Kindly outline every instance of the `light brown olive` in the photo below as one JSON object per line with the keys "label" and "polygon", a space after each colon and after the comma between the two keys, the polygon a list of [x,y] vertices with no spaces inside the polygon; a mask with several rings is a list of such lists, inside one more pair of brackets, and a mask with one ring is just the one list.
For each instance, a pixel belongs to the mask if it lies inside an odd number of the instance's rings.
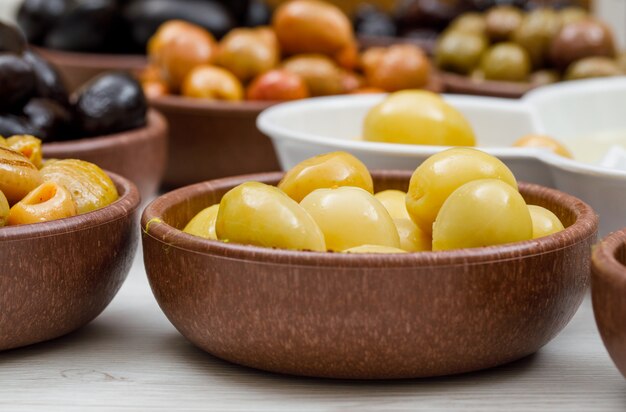
{"label": "light brown olive", "polygon": [[557,12],[551,9],[543,8],[534,10],[526,15],[523,19],[520,25],[515,31],[513,35],[513,41],[523,47],[528,53],[535,68],[540,68],[545,66],[549,60],[549,54],[551,42],[561,28],[561,21]]}
{"label": "light brown olive", "polygon": [[249,80],[254,77],[272,69],[277,65],[280,59],[280,52],[277,46],[277,41],[272,41],[264,28],[261,32],[256,29],[235,29],[230,32],[221,40],[216,60],[217,64],[227,69],[244,82]]}
{"label": "light brown olive", "polygon": [[6,197],[10,205],[17,202],[42,183],[42,178],[38,169],[32,162],[22,154],[11,149],[0,146],[0,190]]}
{"label": "light brown olive", "polygon": [[550,151],[560,156],[572,159],[574,157],[569,150],[559,141],[549,136],[536,134],[528,134],[517,140],[513,145],[515,147],[542,148]]}
{"label": "light brown olive", "polygon": [[614,57],[616,52],[613,35],[609,28],[604,24],[598,21],[591,19],[588,19],[565,25],[555,37],[551,44],[550,55],[552,63],[559,69],[564,70],[572,63],[586,57],[598,56],[603,57]]}
{"label": "light brown olive", "polygon": [[428,84],[431,70],[430,63],[428,58],[422,49],[414,45],[406,44],[393,45],[382,51],[376,47],[369,56],[367,51],[363,58],[363,67],[367,82],[371,86],[383,89],[390,92],[401,90],[422,88]]}
{"label": "light brown olive", "polygon": [[54,182],[44,182],[11,208],[9,214],[8,225],[19,225],[43,222],[75,216],[77,213],[77,208],[71,195],[66,188]]}
{"label": "light brown olive", "polygon": [[490,80],[511,81],[526,81],[530,73],[531,66],[530,59],[527,52],[520,46],[514,43],[499,43],[489,49],[483,56],[481,63],[481,68],[484,73],[486,79]]}
{"label": "light brown olive", "polygon": [[605,57],[588,57],[575,62],[568,67],[564,77],[565,80],[575,80],[591,78],[620,76],[624,74],[616,60]]}
{"label": "light brown olive", "polygon": [[323,55],[316,54],[310,55],[300,55],[294,56],[286,60],[283,64],[284,69],[301,77],[307,85],[311,96],[323,96],[340,94],[344,92],[342,70],[329,58]]}
{"label": "light brown olive", "polygon": [[262,74],[256,77],[249,85],[245,96],[249,100],[278,101],[286,101],[302,99],[309,97],[310,95],[307,84],[300,76],[284,69],[275,69]]}
{"label": "light brown olive", "polygon": [[239,101],[243,99],[244,95],[243,87],[239,79],[227,70],[219,67],[208,65],[201,65],[194,68],[188,75],[183,82],[181,91],[183,96],[213,100]]}
{"label": "light brown olive", "polygon": [[523,15],[521,11],[513,6],[504,5],[493,7],[485,14],[486,32],[488,36],[493,42],[506,41],[510,40],[514,32],[520,25],[522,21]]}
{"label": "light brown olive", "polygon": [[441,36],[437,42],[435,50],[435,61],[438,67],[443,70],[463,74],[467,74],[474,70],[478,65],[484,52],[486,51],[488,44],[484,35],[471,32],[454,31],[447,31]]}

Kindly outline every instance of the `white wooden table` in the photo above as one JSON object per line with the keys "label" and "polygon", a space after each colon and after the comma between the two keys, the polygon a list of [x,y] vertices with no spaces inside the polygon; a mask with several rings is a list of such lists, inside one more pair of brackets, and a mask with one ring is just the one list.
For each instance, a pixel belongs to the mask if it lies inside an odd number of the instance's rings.
{"label": "white wooden table", "polygon": [[250,410],[273,411],[442,411],[446,410],[489,411],[626,411],[626,382],[612,365],[597,333],[589,299],[585,302],[573,321],[560,336],[534,356],[493,370],[448,378],[382,382],[337,381],[299,378],[261,372],[227,363],[198,350],[178,334],[159,309],[149,289],[141,260],[137,259],[127,282],[109,308],[90,325],[66,337],[49,342],[0,354],[0,411],[176,411],[181,410],[246,411]]}

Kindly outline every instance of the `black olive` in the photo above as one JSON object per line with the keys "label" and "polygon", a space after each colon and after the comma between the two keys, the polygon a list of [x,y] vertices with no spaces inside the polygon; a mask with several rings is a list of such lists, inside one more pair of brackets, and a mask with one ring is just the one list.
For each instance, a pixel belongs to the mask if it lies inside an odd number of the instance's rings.
{"label": "black olive", "polygon": [[272,15],[272,11],[265,1],[259,0],[252,0],[246,14],[243,24],[249,27],[254,27],[268,25],[270,24]]}
{"label": "black olive", "polygon": [[71,128],[72,116],[68,110],[53,100],[36,98],[31,100],[24,106],[23,113],[34,130],[36,136],[45,142],[71,139],[73,136]]}
{"label": "black olive", "polygon": [[9,137],[15,135],[37,135],[37,130],[29,122],[25,117],[18,116],[13,114],[4,113],[0,113],[0,136]]}
{"label": "black olive", "polygon": [[101,135],[119,132],[143,126],[146,122],[147,102],[140,84],[128,74],[120,72],[106,73],[91,80],[82,86],[74,97],[75,105],[75,113],[82,132],[87,135]]}
{"label": "black olive", "polygon": [[399,2],[396,8],[396,20],[399,31],[403,33],[418,28],[426,28],[443,29],[457,16],[462,13],[471,10],[466,0],[404,0]]}
{"label": "black olive", "polygon": [[0,52],[10,52],[14,53],[19,54],[23,53],[26,48],[26,40],[21,32],[15,27],[11,25],[5,24],[0,21]]}
{"label": "black olive", "polygon": [[386,36],[391,37],[396,36],[397,29],[394,21],[391,16],[373,5],[365,3],[358,8],[354,18],[354,27],[357,34],[371,36]]}
{"label": "black olive", "polygon": [[0,112],[18,110],[31,98],[35,91],[35,76],[31,66],[26,61],[16,54],[10,53],[0,53]]}
{"label": "black olive", "polygon": [[101,51],[107,49],[107,43],[117,27],[119,18],[116,0],[83,0],[71,6],[58,20],[45,37],[44,46],[56,49],[79,51]]}
{"label": "black olive", "polygon": [[217,2],[221,4],[241,23],[242,23],[246,16],[250,7],[252,0],[217,0]]}
{"label": "black olive", "polygon": [[23,56],[24,60],[30,64],[34,72],[36,80],[36,97],[45,98],[54,100],[63,106],[67,106],[69,102],[68,92],[65,84],[58,70],[50,63],[42,58],[39,54],[31,50],[27,50]]}
{"label": "black olive", "polygon": [[29,41],[34,44],[42,44],[44,37],[48,32],[58,21],[73,1],[74,0],[24,0],[18,11],[17,18],[18,23]]}
{"label": "black olive", "polygon": [[162,23],[172,19],[178,19],[185,20],[203,27],[219,38],[235,27],[236,23],[234,18],[223,5],[215,1],[197,0],[131,0],[124,10],[124,16],[132,25],[132,36],[135,42],[145,48],[148,41]]}

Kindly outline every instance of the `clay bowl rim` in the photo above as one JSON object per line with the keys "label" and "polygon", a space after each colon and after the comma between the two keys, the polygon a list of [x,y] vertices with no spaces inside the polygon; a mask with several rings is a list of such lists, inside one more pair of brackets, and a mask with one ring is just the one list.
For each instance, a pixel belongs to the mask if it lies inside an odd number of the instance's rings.
{"label": "clay bowl rim", "polygon": [[120,196],[116,201],[100,209],[86,213],[67,218],[44,222],[25,225],[11,226],[0,228],[0,244],[7,242],[25,240],[31,238],[40,238],[53,237],[96,227],[105,225],[118,220],[123,219],[132,214],[139,208],[141,200],[139,192],[135,184],[129,180],[117,174],[107,171],[105,171],[114,183]]}
{"label": "clay bowl rim", "polygon": [[47,158],[54,158],[55,154],[72,152],[77,153],[91,150],[116,147],[123,145],[127,140],[139,137],[148,131],[161,131],[166,134],[167,128],[165,117],[155,109],[150,108],[146,115],[146,123],[144,126],[120,132],[90,137],[82,137],[78,139],[62,141],[56,141],[42,144],[43,155]]}
{"label": "clay bowl rim", "polygon": [[[338,267],[354,268],[365,266],[379,268],[398,268],[416,266],[424,267],[467,266],[515,260],[564,249],[596,235],[598,224],[598,217],[590,206],[574,196],[556,190],[533,184],[519,183],[524,192],[550,200],[571,210],[576,217],[576,221],[563,231],[543,238],[495,246],[447,251],[410,253],[402,254],[345,254],[339,253],[294,251],[212,241],[187,234],[164,222],[162,218],[166,211],[182,203],[187,199],[221,189],[233,187],[243,182],[251,180],[274,184],[283,176],[284,172],[270,172],[217,179],[188,186],[175,190],[158,197],[145,208],[141,220],[143,233],[168,246],[194,253],[229,259],[270,264],[299,266]],[[374,180],[384,177],[409,180],[412,173],[408,171],[371,171]]]}
{"label": "clay bowl rim", "polygon": [[474,81],[468,76],[446,71],[440,71],[440,76],[447,93],[460,94],[464,94],[508,98],[520,98],[532,90],[541,85],[528,82],[517,82],[488,80]]}
{"label": "clay bowl rim", "polygon": [[626,248],[626,228],[610,234],[602,240],[599,243],[595,248],[592,255],[592,264],[594,276],[598,276],[615,285],[619,284],[621,287],[626,289],[626,266],[619,261],[616,256],[622,246]]}
{"label": "clay bowl rim", "polygon": [[146,66],[148,62],[147,56],[143,54],[134,54],[100,53],[72,51],[51,48],[30,44],[29,47],[47,57],[52,55],[56,65],[69,65],[84,68],[96,68],[100,67],[105,68],[116,67],[119,69],[140,69]]}

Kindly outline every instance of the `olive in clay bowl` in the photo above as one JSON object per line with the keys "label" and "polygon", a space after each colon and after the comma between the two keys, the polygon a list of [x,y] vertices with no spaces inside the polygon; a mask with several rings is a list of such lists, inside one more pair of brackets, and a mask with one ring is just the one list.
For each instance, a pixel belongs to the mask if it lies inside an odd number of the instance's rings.
{"label": "olive in clay bowl", "polygon": [[[331,378],[370,379],[412,378],[456,374],[493,367],[530,355],[549,342],[566,326],[580,305],[590,282],[591,247],[596,240],[598,220],[592,208],[568,194],[534,185],[521,184],[519,189],[527,202],[551,209],[567,227],[564,231],[539,239],[491,247],[449,251],[383,255],[367,254],[359,255],[281,250],[207,240],[181,232],[190,219],[203,208],[218,203],[228,190],[248,180],[276,184],[283,176],[282,172],[226,178],[189,186],[163,195],[147,206],[142,217],[144,261],[153,293],[166,316],[188,340],[213,355],[235,363],[280,373]],[[372,173],[376,192],[395,188],[406,191],[412,172],[384,171]]]}
{"label": "olive in clay bowl", "polygon": [[592,293],[594,313],[597,325],[605,345],[614,362],[626,379],[626,228],[610,235],[595,248],[592,261]]}
{"label": "olive in clay bowl", "polygon": [[16,348],[60,337],[87,324],[101,313],[114,297],[124,281],[132,264],[138,241],[136,228],[140,196],[136,188],[130,181],[115,174],[108,173],[118,189],[119,199],[110,205],[96,211],[64,219],[35,224],[0,228],[0,260],[2,264],[0,279],[0,351]]}

